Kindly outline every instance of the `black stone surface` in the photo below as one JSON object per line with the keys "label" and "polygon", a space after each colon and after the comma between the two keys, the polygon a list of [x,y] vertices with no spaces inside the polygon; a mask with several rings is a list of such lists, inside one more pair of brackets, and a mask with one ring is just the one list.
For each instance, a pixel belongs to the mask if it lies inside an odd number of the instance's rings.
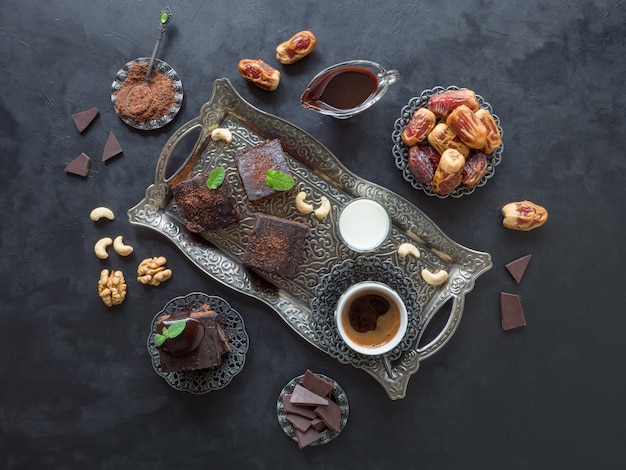
{"label": "black stone surface", "polygon": [[[67,2],[0,1],[0,160],[2,347],[0,399],[0,467],[9,469],[284,468],[531,468],[621,468],[626,410],[624,248],[624,214],[626,163],[625,32],[626,4],[617,0],[490,2],[482,0],[435,2],[377,1],[169,1],[174,17],[163,39],[158,55],[179,73],[186,93],[183,107],[173,123],[158,131],[143,132],[127,127],[115,114],[108,95],[116,71],[129,60],[151,54],[161,5],[146,1]],[[422,363],[403,400],[392,401],[375,381],[361,370],[337,362],[306,343],[265,306],[205,277],[161,235],[129,224],[125,212],[139,201],[153,178],[155,161],[172,131],[197,115],[209,97],[214,79],[228,77],[247,101],[300,127],[322,141],[351,171],[399,193],[427,213],[453,240],[493,255],[494,268],[480,278],[467,299],[459,330],[441,352]],[[504,127],[505,156],[493,179],[469,197],[441,200],[413,190],[396,169],[390,153],[393,124],[410,98],[435,85],[470,87],[492,104]],[[151,319],[169,299],[194,290],[224,297],[244,317],[251,344],[245,368],[226,389],[199,396],[174,391],[152,370],[145,344]],[[277,424],[275,402],[283,385],[308,368],[337,379],[350,399],[350,420],[339,438],[325,446],[299,450]],[[378,104],[354,120],[342,123],[300,108],[298,99],[308,81],[321,69],[347,59],[370,59],[403,74]],[[531,232],[512,232],[501,227],[500,208],[507,202],[528,198],[551,211],[546,226]],[[262,58],[282,71],[282,83],[275,92],[265,92],[242,80],[235,67],[241,58]],[[129,281],[128,299],[118,308],[107,309],[95,293],[99,272],[103,267],[123,270]],[[295,65],[281,66],[274,58],[275,46],[305,28],[319,37],[316,52]],[[79,153],[99,156],[111,130],[124,148],[124,156],[105,164],[95,157],[87,179],[67,175],[62,168]],[[174,277],[158,288],[136,284],[133,273],[142,258],[165,255]],[[500,327],[499,294],[502,290],[521,295],[528,326],[505,333]],[[120,234],[136,249],[130,257],[99,261],[92,252],[96,239]],[[530,252],[534,259],[521,284],[516,286],[503,265]],[[101,116],[80,135],[70,115],[94,106]],[[112,208],[117,216],[113,222],[93,224],[88,212],[100,204]]]}

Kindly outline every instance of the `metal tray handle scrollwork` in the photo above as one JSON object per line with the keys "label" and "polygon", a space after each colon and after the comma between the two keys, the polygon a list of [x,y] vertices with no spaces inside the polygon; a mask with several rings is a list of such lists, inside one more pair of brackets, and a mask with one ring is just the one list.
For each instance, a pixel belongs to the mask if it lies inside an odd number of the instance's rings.
{"label": "metal tray handle scrollwork", "polygon": [[[267,304],[298,334],[312,345],[343,362],[363,369],[381,384],[391,399],[404,398],[410,377],[418,370],[420,361],[438,352],[456,331],[462,316],[466,294],[472,290],[476,279],[492,266],[490,254],[463,247],[449,238],[419,209],[391,191],[361,178],[350,172],[331,152],[312,136],[286,121],[253,107],[239,95],[226,78],[215,80],[211,99],[203,105],[199,115],[176,130],[166,143],[157,162],[154,183],[147,188],[144,199],[127,212],[131,223],[153,229],[170,239],[203,273],[241,293],[251,296]],[[405,301],[414,306],[413,334],[403,347],[390,356],[366,361],[353,357],[329,335],[328,327],[319,328],[321,307],[332,310],[333,294],[323,289],[324,277],[340,271],[344,277],[350,269],[374,269],[389,270],[388,279],[407,279],[410,285],[403,286]],[[289,164],[300,190],[306,190],[314,202],[324,196],[332,203],[331,215],[322,220],[297,213],[292,194],[282,194],[255,205],[248,203],[232,158],[238,152],[272,138],[279,139],[289,157]],[[226,168],[226,180],[231,187],[242,216],[240,223],[194,236],[186,229],[172,200],[170,187],[178,182],[208,171],[218,165]],[[307,223],[309,231],[298,273],[292,280],[248,268],[241,261],[250,230],[259,211]],[[381,203],[390,214],[393,226],[387,241],[374,253],[364,256],[351,251],[340,242],[336,226],[337,217],[342,207],[357,197],[369,197]],[[420,340],[429,322],[442,307],[450,301],[451,311],[444,329],[428,344],[420,346]],[[185,138],[199,134],[185,163],[169,177],[167,169],[175,149]],[[424,268],[448,270],[449,279],[443,286],[433,287],[423,281],[419,272]],[[420,258],[399,258],[396,248],[406,241],[419,246]],[[212,140],[210,134],[217,127],[229,128],[234,138],[231,144]]]}

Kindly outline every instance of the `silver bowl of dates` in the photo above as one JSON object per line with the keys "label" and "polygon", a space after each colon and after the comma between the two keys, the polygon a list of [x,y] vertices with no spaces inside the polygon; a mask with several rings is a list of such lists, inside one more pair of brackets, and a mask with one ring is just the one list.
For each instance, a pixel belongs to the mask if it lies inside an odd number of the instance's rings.
{"label": "silver bowl of dates", "polygon": [[396,166],[402,171],[404,179],[416,189],[422,190],[428,195],[443,198],[450,196],[456,198],[473,193],[477,187],[483,187],[494,175],[496,166],[501,162],[503,149],[502,137],[503,133],[498,116],[494,114],[491,105],[472,90],[455,86],[435,86],[410,99],[407,105],[402,108],[401,115],[395,122],[392,134],[393,146],[392,151]]}

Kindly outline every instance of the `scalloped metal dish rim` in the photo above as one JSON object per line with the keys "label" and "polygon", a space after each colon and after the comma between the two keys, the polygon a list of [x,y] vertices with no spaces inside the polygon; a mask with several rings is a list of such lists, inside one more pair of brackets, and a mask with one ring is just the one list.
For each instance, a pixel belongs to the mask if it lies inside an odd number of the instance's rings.
{"label": "scalloped metal dish rim", "polygon": [[[474,187],[459,186],[451,193],[447,195],[443,195],[433,192],[431,185],[425,185],[417,181],[415,177],[410,172],[407,164],[408,156],[406,155],[407,147],[402,141],[400,137],[403,129],[408,123],[413,111],[419,107],[425,105],[430,97],[445,91],[467,89],[453,85],[446,87],[440,86],[436,86],[431,89],[426,89],[418,96],[411,98],[407,104],[401,109],[401,114],[400,118],[396,119],[392,133],[392,140],[394,144],[392,147],[392,152],[395,158],[396,167],[401,171],[404,179],[411,184],[413,188],[421,190],[428,195],[443,199],[448,197],[459,198],[463,196],[472,194],[476,189],[485,185],[495,174],[496,168],[501,162],[504,146],[503,142],[489,157],[487,172]],[[491,104],[485,101],[483,97],[477,94],[476,97],[481,107],[488,110],[493,116],[502,137],[504,136],[503,130],[498,116],[494,114]]]}
{"label": "scalloped metal dish rim", "polygon": [[[225,263],[240,264],[231,255],[220,250],[208,242],[202,243],[192,240],[189,234],[185,235],[188,249],[184,249],[170,232],[173,226],[187,234],[185,227],[178,227],[177,222],[163,212],[164,199],[168,190],[161,177],[164,172],[163,159],[182,135],[194,124],[203,126],[202,117],[208,114],[218,93],[230,93],[237,104],[255,113],[288,126],[296,133],[316,143],[319,151],[327,153],[333,160],[333,167],[328,169],[324,177],[334,181],[331,171],[338,177],[350,178],[359,183],[355,197],[363,196],[364,186],[380,191],[393,198],[397,204],[405,206],[428,222],[441,238],[448,244],[473,259],[475,270],[466,277],[458,276],[457,280],[462,287],[455,285],[451,287],[452,275],[445,287],[422,307],[423,325],[422,332],[427,329],[428,324],[441,307],[452,300],[453,304],[447,325],[426,348],[417,352],[417,344],[411,364],[401,363],[403,374],[400,382],[387,376],[382,359],[379,370],[362,369],[379,382],[391,399],[404,398],[410,377],[418,371],[420,361],[433,355],[447,343],[458,327],[463,311],[465,295],[472,291],[477,278],[492,267],[491,254],[464,247],[451,239],[427,216],[411,203],[388,189],[360,178],[345,167],[326,147],[303,130],[279,117],[267,113],[253,106],[240,96],[227,78],[215,79],[211,99],[201,107],[200,115],[182,126],[168,139],[160,155],[155,173],[155,182],[146,189],[144,199],[127,211],[131,224],[144,226],[156,231],[170,240],[182,251],[184,255],[204,273],[213,279],[241,293],[252,297],[264,303],[277,312],[289,326],[305,340],[320,350],[318,345],[289,322],[286,311],[295,309],[303,312],[302,306],[295,303],[289,293],[265,289],[259,291],[247,290],[241,280],[237,286],[217,277],[200,264],[198,253],[205,252],[222,258]],[[145,222],[145,206],[153,209],[166,220],[155,225],[155,221]],[[418,235],[407,232],[407,236],[420,240]]]}
{"label": "scalloped metal dish rim", "polygon": [[[151,362],[154,371],[170,385],[175,390],[187,392],[196,395],[202,395],[212,391],[219,390],[228,386],[234,377],[240,373],[244,369],[246,356],[249,348],[249,336],[245,328],[245,324],[241,315],[230,304],[230,303],[221,297],[200,292],[191,292],[187,294],[175,297],[166,302],[159,312],[151,319],[151,324],[154,324],[159,315],[166,311],[168,307],[178,301],[183,301],[192,296],[202,296],[208,299],[217,299],[227,306],[229,310],[235,313],[241,322],[241,333],[247,340],[245,349],[241,352],[242,360],[240,369],[234,374],[230,378],[226,383],[219,387],[197,391],[186,388],[176,387],[168,378],[168,373],[163,372],[158,370],[157,365],[152,359]],[[147,338],[147,347],[151,360],[153,357],[152,349],[154,346],[153,341],[154,331],[150,331]],[[206,374],[213,373],[212,369],[205,372]]]}

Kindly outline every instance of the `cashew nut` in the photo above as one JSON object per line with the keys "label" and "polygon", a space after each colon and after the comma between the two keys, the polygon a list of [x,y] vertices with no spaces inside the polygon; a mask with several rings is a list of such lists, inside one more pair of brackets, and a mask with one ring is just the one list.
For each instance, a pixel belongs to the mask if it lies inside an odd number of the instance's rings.
{"label": "cashew nut", "polygon": [[216,128],[211,132],[211,136],[212,140],[217,141],[224,141],[229,144],[232,142],[232,133],[226,128]]}
{"label": "cashew nut", "polygon": [[113,220],[114,218],[114,214],[112,210],[106,207],[101,206],[96,208],[91,211],[90,215],[90,219],[93,221],[97,221],[101,219],[101,218],[105,218],[109,220]]}
{"label": "cashew nut", "polygon": [[448,273],[444,270],[439,270],[434,273],[427,269],[422,269],[421,274],[422,277],[427,284],[434,286],[438,286],[444,283],[448,278]]}
{"label": "cashew nut", "polygon": [[305,202],[306,196],[306,192],[302,191],[296,195],[295,200],[295,206],[299,213],[304,214],[310,214],[313,210],[313,206]]}
{"label": "cashew nut", "polygon": [[112,238],[106,237],[97,241],[94,246],[94,251],[97,257],[101,259],[105,259],[108,258],[108,254],[106,250],[113,242]]}
{"label": "cashew nut", "polygon": [[122,256],[126,256],[130,255],[133,251],[133,247],[129,245],[125,245],[123,242],[123,237],[120,235],[115,238],[113,242],[113,247],[117,254],[121,255]]}
{"label": "cashew nut", "polygon": [[314,212],[315,216],[320,219],[324,218],[330,213],[331,207],[330,201],[324,196],[322,196],[321,199],[320,205]]}
{"label": "cashew nut", "polygon": [[398,247],[397,251],[398,255],[402,258],[404,258],[409,255],[413,255],[416,259],[420,257],[420,252],[418,248],[414,245],[410,243],[403,243]]}

